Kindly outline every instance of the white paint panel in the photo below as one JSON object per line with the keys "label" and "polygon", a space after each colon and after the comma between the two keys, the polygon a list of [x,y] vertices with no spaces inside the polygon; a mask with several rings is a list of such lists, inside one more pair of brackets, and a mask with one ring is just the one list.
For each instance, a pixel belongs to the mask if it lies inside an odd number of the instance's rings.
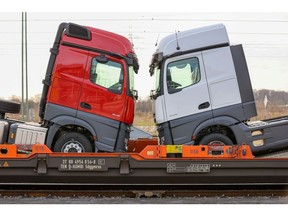
{"label": "white paint panel", "polygon": [[235,70],[233,61],[230,49],[230,47],[222,47],[224,48],[219,48],[211,50],[203,51],[202,53],[205,66],[205,70],[207,78],[208,87],[212,105],[212,109],[214,109],[241,103],[241,98]]}
{"label": "white paint panel", "polygon": [[155,108],[155,115],[156,123],[159,124],[164,122],[168,120],[167,119],[166,115],[163,114],[166,113],[166,109],[164,103],[164,96],[160,96],[156,98],[154,106]]}
{"label": "white paint panel", "polygon": [[[176,52],[186,51],[189,50],[218,45],[221,44],[229,43],[229,38],[225,26],[222,24],[215,24],[217,25],[212,25],[199,28],[192,29],[180,32],[177,33],[177,39],[175,34],[168,35],[161,40],[157,48],[156,52],[163,52],[164,56],[172,54]],[[178,44],[180,49],[178,51],[177,49]]]}
{"label": "white paint panel", "polygon": [[226,81],[211,84],[209,88],[211,93],[211,100],[213,109],[214,109],[239,103],[240,98],[239,97],[239,91],[234,87],[239,85],[235,79],[230,79],[232,80],[224,80]]}
{"label": "white paint panel", "polygon": [[205,70],[202,59],[201,52],[193,53],[185,55],[175,57],[168,60],[165,64],[165,70],[167,69],[167,65],[171,62],[189,58],[197,57],[199,61],[200,70],[201,74],[201,78],[199,82],[191,86],[185,88],[178,92],[171,94],[168,93],[166,82],[166,75],[167,71],[165,71],[164,78],[165,76],[164,83],[164,91],[166,110],[167,118],[166,122],[171,120],[176,119],[190,115],[199,113],[211,110],[211,105],[207,108],[203,109],[198,109],[199,105],[206,102],[210,102],[210,98],[207,85],[206,78]]}

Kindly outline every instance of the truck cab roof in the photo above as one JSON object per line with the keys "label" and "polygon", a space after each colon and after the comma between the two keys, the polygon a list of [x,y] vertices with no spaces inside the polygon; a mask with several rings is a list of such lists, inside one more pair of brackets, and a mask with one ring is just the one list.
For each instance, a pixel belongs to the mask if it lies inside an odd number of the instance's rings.
{"label": "truck cab roof", "polygon": [[156,53],[162,53],[163,56],[168,56],[178,52],[184,52],[192,50],[202,49],[206,47],[209,48],[212,46],[218,46],[224,44],[229,45],[229,40],[227,32],[225,26],[221,24],[214,25],[188,30],[169,35],[163,38],[160,42],[156,50]]}
{"label": "truck cab roof", "polygon": [[95,28],[89,27],[83,27],[86,28],[89,32],[89,37],[83,40],[83,38],[71,37],[65,33],[62,37],[62,41],[79,44],[86,47],[96,47],[100,50],[104,50],[108,51],[112,53],[116,53],[119,55],[126,56],[130,53],[134,53],[133,46],[131,42],[126,38],[123,36],[107,31]]}

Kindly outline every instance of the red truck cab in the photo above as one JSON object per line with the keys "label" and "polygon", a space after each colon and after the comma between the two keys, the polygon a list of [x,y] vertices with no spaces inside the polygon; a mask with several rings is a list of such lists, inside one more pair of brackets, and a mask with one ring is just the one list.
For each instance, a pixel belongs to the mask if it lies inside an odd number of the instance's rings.
{"label": "red truck cab", "polygon": [[59,27],[49,61],[43,88],[39,114],[43,126],[48,128],[46,139],[46,145],[54,151],[69,152],[125,151],[129,137],[130,127],[132,125],[134,116],[134,101],[137,96],[137,92],[134,88],[134,73],[138,71],[139,67],[137,58],[134,52],[131,42],[126,38],[117,34],[94,28],[81,26],[70,23],[63,23]]}

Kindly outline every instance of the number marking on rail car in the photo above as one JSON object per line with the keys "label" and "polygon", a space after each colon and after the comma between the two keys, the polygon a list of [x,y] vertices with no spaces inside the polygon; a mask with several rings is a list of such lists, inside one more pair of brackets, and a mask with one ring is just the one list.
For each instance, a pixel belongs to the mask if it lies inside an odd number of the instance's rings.
{"label": "number marking on rail car", "polygon": [[206,173],[210,172],[210,164],[191,164],[187,166],[177,166],[177,164],[175,163],[167,163],[167,173]]}
{"label": "number marking on rail car", "polygon": [[58,166],[58,170],[61,171],[108,171],[108,168],[106,164],[105,159],[84,159],[68,158],[66,159],[62,159],[61,163]]}

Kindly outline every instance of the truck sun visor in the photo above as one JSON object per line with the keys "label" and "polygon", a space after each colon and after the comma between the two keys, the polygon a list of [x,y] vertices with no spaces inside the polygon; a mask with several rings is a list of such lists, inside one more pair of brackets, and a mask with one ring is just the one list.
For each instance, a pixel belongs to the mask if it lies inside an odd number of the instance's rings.
{"label": "truck sun visor", "polygon": [[73,23],[68,23],[67,27],[66,28],[65,34],[71,37],[77,38],[85,40],[91,40],[91,34],[89,29],[83,26],[78,25]]}

